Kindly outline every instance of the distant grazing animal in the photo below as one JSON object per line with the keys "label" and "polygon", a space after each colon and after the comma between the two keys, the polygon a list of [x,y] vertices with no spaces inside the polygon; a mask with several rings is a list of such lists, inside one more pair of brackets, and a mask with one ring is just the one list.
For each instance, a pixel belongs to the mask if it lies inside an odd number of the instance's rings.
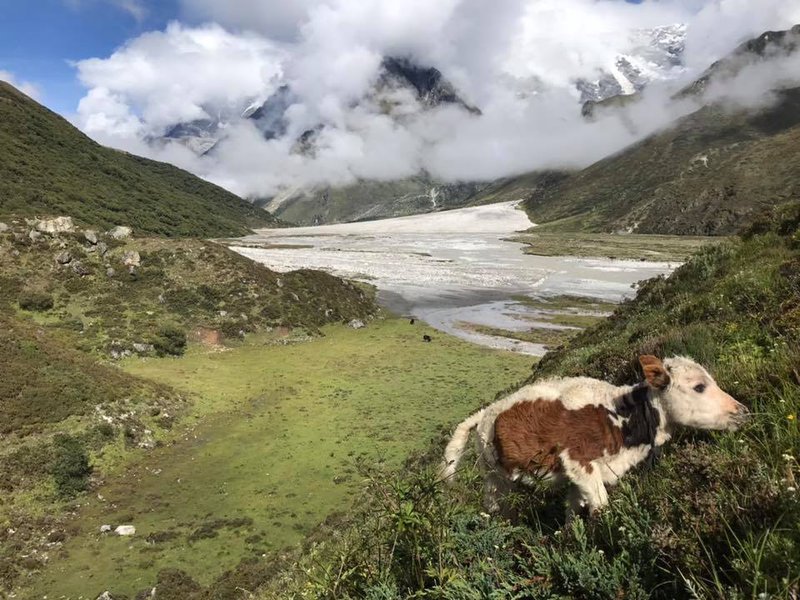
{"label": "distant grazing animal", "polygon": [[600,380],[583,377],[550,379],[531,384],[475,413],[458,426],[446,448],[441,473],[443,479],[451,479],[463,454],[472,429],[477,428],[478,460],[484,474],[484,503],[487,511],[511,516],[513,512],[502,500],[518,481],[530,484],[538,480],[549,480],[555,483],[571,483],[568,516],[587,506],[592,513],[608,503],[607,485],[613,485],[629,470],[649,457],[670,438],[677,425],[706,429],[736,429],[748,416],[747,409],[720,388],[705,369],[689,358],[675,357],[662,361],[654,356],[646,355],[639,357],[646,381],[633,386],[616,386]]}
{"label": "distant grazing animal", "polygon": [[426,342],[430,342],[432,341],[432,337],[429,335],[425,334],[424,336],[423,334],[423,341]]}
{"label": "distant grazing animal", "polygon": [[412,318],[410,320],[410,325],[414,325],[415,324],[415,320],[416,319]]}

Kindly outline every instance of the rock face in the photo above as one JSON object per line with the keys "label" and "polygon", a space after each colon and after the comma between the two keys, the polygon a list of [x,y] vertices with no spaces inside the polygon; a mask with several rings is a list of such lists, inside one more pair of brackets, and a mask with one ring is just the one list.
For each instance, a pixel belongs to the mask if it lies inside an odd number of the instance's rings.
{"label": "rock face", "polygon": [[114,531],[117,535],[122,536],[131,536],[135,535],[136,531],[135,527],[131,525],[119,525]]}
{"label": "rock face", "polygon": [[108,235],[114,239],[119,240],[126,239],[132,235],[132,228],[125,226],[117,226],[108,232]]}
{"label": "rock face", "polygon": [[65,216],[52,219],[47,219],[38,221],[35,226],[37,230],[43,233],[53,234],[73,232],[75,228],[71,217]]}

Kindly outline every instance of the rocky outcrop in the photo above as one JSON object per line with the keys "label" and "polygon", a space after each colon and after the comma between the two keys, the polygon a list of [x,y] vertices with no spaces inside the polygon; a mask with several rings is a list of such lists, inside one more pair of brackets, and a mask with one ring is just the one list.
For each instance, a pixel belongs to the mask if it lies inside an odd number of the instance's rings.
{"label": "rocky outcrop", "polygon": [[118,226],[111,229],[107,234],[112,238],[116,240],[121,240],[129,238],[132,234],[132,228],[125,226]]}
{"label": "rocky outcrop", "polygon": [[51,219],[38,220],[35,224],[35,229],[40,232],[49,234],[68,233],[75,231],[75,227],[72,218],[68,216],[62,216]]}

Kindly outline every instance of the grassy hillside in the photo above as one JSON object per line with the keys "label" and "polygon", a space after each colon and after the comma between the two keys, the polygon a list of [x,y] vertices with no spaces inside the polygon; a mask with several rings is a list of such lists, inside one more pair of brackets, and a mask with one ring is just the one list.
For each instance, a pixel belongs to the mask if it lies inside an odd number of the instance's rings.
{"label": "grassy hillside", "polygon": [[796,598],[800,585],[800,496],[797,491],[800,472],[800,209],[797,205],[759,223],[745,239],[706,247],[670,277],[648,281],[635,299],[621,306],[612,318],[578,336],[539,362],[532,379],[556,375],[591,375],[618,383],[638,381],[636,357],[642,353],[690,355],[708,365],[722,387],[749,406],[755,416],[738,432],[681,431],[652,469],[632,472],[610,493],[610,505],[595,518],[563,523],[563,494],[550,490],[519,490],[522,521],[515,525],[481,514],[479,476],[467,465],[455,490],[437,484],[430,465],[439,459],[441,446],[397,474],[365,469],[367,488],[359,510],[347,523],[323,530],[298,560],[262,588],[259,598],[311,597],[328,598],[486,598],[581,599]]}
{"label": "grassy hillside", "polygon": [[[139,238],[116,240],[102,234],[96,239],[85,231],[29,237],[29,227],[21,221],[8,221],[9,229],[0,233],[0,495],[0,594],[40,569],[74,532],[71,515],[86,498],[84,493],[133,460],[175,438],[174,428],[197,411],[198,398],[124,372],[108,359],[135,355],[173,357],[198,348],[212,354],[222,353],[228,344],[239,345],[247,334],[259,334],[270,347],[319,336],[323,325],[357,319],[369,320],[377,311],[372,292],[316,270],[278,274],[212,242],[191,239]],[[165,358],[171,370],[175,358]]]}
{"label": "grassy hillside", "polygon": [[533,222],[544,224],[548,230],[621,231],[670,234],[721,235],[736,233],[775,206],[800,196],[800,88],[779,93],[774,104],[757,112],[735,111],[719,106],[706,107],[678,122],[673,128],[657,134],[625,150],[532,195],[524,202]]}
{"label": "grassy hillside", "polygon": [[8,84],[0,81],[0,220],[14,214],[23,216],[70,215],[84,225],[105,229],[118,225],[132,226],[136,233],[166,236],[229,236],[245,234],[251,227],[263,227],[275,222],[271,216],[234,195],[173,166],[153,161],[101,146],[87,137],[61,117],[41,106]]}
{"label": "grassy hillside", "polygon": [[80,233],[45,236],[34,242],[25,234],[27,229],[21,225],[0,237],[0,260],[4,266],[0,278],[0,305],[48,326],[77,332],[81,349],[106,355],[135,353],[154,354],[168,341],[170,329],[193,338],[239,339],[246,333],[277,327],[300,328],[311,331],[326,323],[368,318],[376,310],[369,292],[323,272],[305,270],[280,275],[215,243],[197,240],[171,240],[160,238],[130,238],[120,242],[104,236],[95,246]]}

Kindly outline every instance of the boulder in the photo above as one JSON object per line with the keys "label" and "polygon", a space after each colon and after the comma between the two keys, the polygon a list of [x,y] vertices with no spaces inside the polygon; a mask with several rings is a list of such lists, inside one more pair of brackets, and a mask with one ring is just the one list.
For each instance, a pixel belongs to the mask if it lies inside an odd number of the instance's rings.
{"label": "boulder", "polygon": [[99,240],[98,235],[95,231],[91,230],[86,230],[83,235],[86,241],[93,246],[98,244]]}
{"label": "boulder", "polygon": [[56,255],[55,259],[58,264],[63,265],[69,264],[72,260],[72,255],[68,251],[64,251]]}
{"label": "boulder", "polygon": [[349,327],[355,329],[360,329],[365,327],[365,326],[364,322],[358,319],[352,319],[348,324]]}
{"label": "boulder", "polygon": [[125,226],[118,226],[111,229],[107,234],[114,239],[119,240],[126,239],[132,235],[132,228]]}
{"label": "boulder", "polygon": [[8,231],[9,231],[10,228],[6,223],[0,222],[0,233],[4,233]]}
{"label": "boulder", "polygon": [[31,241],[36,242],[40,240],[43,236],[41,232],[34,229],[29,232],[28,236]]}
{"label": "boulder", "polygon": [[40,220],[35,226],[37,230],[43,233],[53,234],[73,232],[75,228],[71,217],[64,216],[51,219]]}
{"label": "boulder", "polygon": [[133,343],[133,348],[137,353],[144,354],[154,351],[154,346],[152,344],[142,343]]}
{"label": "boulder", "polygon": [[115,276],[116,272],[114,268],[110,267],[108,269],[107,267],[106,273],[107,277],[111,278]]}
{"label": "boulder", "polygon": [[96,600],[114,600],[113,596],[111,595],[109,591],[104,591],[103,593],[98,596]]}
{"label": "boulder", "polygon": [[105,524],[100,526],[100,532],[103,533],[107,533],[112,531],[112,529],[111,525]]}
{"label": "boulder", "polygon": [[79,261],[75,260],[77,261],[72,261],[72,268],[75,273],[81,277],[91,275],[91,269]]}
{"label": "boulder", "polygon": [[131,525],[119,525],[114,531],[117,535],[122,536],[131,536],[135,535],[136,531],[135,527]]}
{"label": "boulder", "polygon": [[97,252],[100,256],[104,256],[107,252],[108,251],[108,247],[106,243],[101,241],[99,241],[95,247]]}
{"label": "boulder", "polygon": [[141,263],[141,259],[139,253],[136,251],[126,251],[122,257],[122,261],[125,266],[132,267],[138,267]]}

